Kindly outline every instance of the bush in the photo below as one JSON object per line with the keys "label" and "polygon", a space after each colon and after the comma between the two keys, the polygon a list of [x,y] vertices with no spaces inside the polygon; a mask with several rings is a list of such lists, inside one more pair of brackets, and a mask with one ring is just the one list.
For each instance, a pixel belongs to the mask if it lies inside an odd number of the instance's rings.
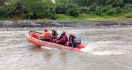
{"label": "bush", "polygon": [[88,7],[81,7],[80,13],[83,14],[90,14],[90,8]]}
{"label": "bush", "polygon": [[96,6],[92,5],[88,7],[90,8],[90,14],[94,14],[96,9]]}
{"label": "bush", "polygon": [[116,11],[114,7],[113,9],[108,10],[106,13],[109,17],[110,16],[116,15]]}
{"label": "bush", "polygon": [[0,14],[1,16],[0,17],[9,17],[13,15],[11,14],[13,10],[14,10],[12,6],[0,6]]}
{"label": "bush", "polygon": [[75,17],[79,16],[80,11],[78,5],[74,4],[69,4],[67,11],[67,14],[70,16],[74,16]]}
{"label": "bush", "polygon": [[61,4],[57,4],[55,8],[56,15],[57,14],[66,14],[66,12],[68,8],[68,6],[62,3]]}
{"label": "bush", "polygon": [[120,7],[113,8],[110,6],[105,6],[107,7],[101,6],[96,6],[95,9],[94,14],[101,16],[110,16],[117,15],[122,13],[122,9],[118,8]]}
{"label": "bush", "polygon": [[0,15],[3,16],[1,15],[6,16],[21,16],[22,14],[22,17],[27,18],[35,19],[40,18],[50,18],[52,15],[52,17],[55,16],[54,4],[53,4],[51,0],[14,0],[8,5],[3,6],[5,5],[1,6],[0,7]]}
{"label": "bush", "polygon": [[66,14],[70,16],[75,16],[75,17],[79,16],[80,12],[80,9],[78,5],[74,3],[71,3],[66,1],[62,1],[58,3],[57,3],[55,8],[56,14]]}

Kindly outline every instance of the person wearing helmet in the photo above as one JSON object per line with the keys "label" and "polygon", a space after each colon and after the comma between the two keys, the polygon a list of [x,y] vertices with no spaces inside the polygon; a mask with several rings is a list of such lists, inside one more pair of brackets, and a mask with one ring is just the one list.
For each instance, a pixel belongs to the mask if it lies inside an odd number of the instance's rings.
{"label": "person wearing helmet", "polygon": [[44,33],[42,35],[42,40],[46,41],[50,41],[50,35],[51,35],[49,31],[48,33],[48,29],[44,29]]}
{"label": "person wearing helmet", "polygon": [[71,33],[69,34],[69,38],[68,42],[70,47],[74,47],[75,49],[77,47],[75,43],[75,41],[76,37]]}
{"label": "person wearing helmet", "polygon": [[55,43],[56,43],[58,34],[56,30],[55,29],[51,29],[52,33],[51,34],[51,41]]}
{"label": "person wearing helmet", "polygon": [[36,38],[36,36],[35,32],[31,32],[32,36]]}
{"label": "person wearing helmet", "polygon": [[63,31],[59,39],[58,40],[58,44],[60,44],[65,45],[68,40],[67,36],[66,35],[66,31]]}

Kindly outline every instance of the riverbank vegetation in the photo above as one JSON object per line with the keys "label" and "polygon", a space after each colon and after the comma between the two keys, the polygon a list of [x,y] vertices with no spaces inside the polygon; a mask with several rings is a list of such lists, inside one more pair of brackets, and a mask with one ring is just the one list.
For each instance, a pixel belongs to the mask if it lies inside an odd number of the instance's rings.
{"label": "riverbank vegetation", "polygon": [[88,19],[99,18],[103,18],[107,19],[112,18],[132,18],[132,0],[56,0],[53,2],[50,0],[0,0],[0,19],[13,19],[43,19],[47,18],[52,19],[69,20],[77,20]]}

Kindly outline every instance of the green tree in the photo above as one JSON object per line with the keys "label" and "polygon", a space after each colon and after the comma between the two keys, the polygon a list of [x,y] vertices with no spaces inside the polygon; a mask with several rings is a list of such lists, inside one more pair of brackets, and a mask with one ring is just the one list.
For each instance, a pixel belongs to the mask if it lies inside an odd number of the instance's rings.
{"label": "green tree", "polygon": [[78,6],[79,5],[68,0],[61,0],[57,2],[56,5],[56,9],[55,9],[57,14],[66,14],[71,16],[75,16],[75,17],[79,16],[80,11],[80,7]]}
{"label": "green tree", "polygon": [[71,4],[68,6],[67,13],[68,15],[77,17],[78,15],[79,17],[80,10],[77,4]]}

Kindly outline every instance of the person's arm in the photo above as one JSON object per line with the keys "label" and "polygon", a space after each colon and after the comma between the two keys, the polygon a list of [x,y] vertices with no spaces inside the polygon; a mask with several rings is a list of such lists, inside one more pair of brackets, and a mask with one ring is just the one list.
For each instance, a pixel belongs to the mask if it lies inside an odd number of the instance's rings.
{"label": "person's arm", "polygon": [[59,41],[62,37],[62,34],[58,39]]}
{"label": "person's arm", "polygon": [[74,36],[74,40],[75,39],[78,37]]}
{"label": "person's arm", "polygon": [[72,40],[72,43],[74,43],[76,38],[78,37],[74,36]]}
{"label": "person's arm", "polygon": [[56,36],[58,36],[58,33],[56,31]]}

